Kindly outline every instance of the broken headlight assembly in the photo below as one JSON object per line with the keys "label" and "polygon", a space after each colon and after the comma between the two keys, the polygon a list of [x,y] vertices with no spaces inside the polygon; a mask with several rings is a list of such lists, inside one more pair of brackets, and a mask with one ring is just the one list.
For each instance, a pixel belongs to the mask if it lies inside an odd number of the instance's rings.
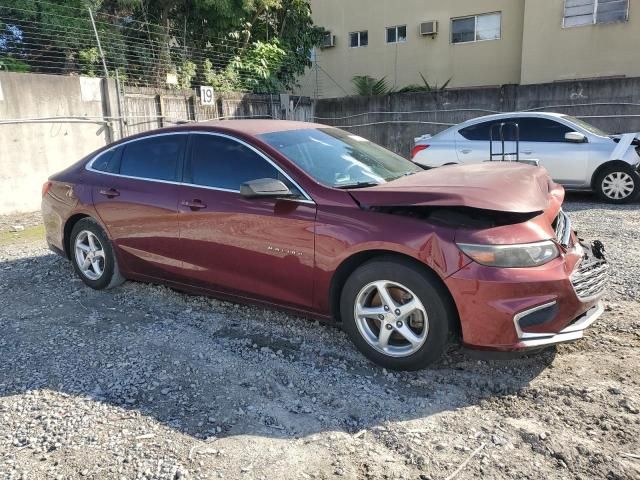
{"label": "broken headlight assembly", "polygon": [[459,243],[457,245],[464,253],[476,262],[480,264],[493,267],[514,268],[533,267],[543,265],[558,257],[560,253],[556,244],[550,240],[532,243],[508,245],[486,245]]}

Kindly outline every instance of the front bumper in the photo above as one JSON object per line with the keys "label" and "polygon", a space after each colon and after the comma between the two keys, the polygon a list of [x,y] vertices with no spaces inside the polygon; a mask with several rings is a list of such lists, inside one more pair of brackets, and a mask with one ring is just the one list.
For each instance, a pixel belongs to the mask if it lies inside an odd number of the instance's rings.
{"label": "front bumper", "polygon": [[[584,331],[601,316],[604,310],[603,302],[599,302],[581,315],[561,331],[557,333],[532,333],[519,331],[518,334],[520,341],[515,345],[515,349],[532,349],[539,348],[555,344],[568,342],[577,340],[582,338]],[[514,316],[514,324],[517,324],[519,315]]]}
{"label": "front bumper", "polygon": [[572,234],[569,248],[562,256],[543,266],[534,268],[497,268],[483,266],[473,262],[445,280],[458,309],[462,331],[462,342],[467,347],[475,349],[502,351],[513,351],[542,348],[549,345],[576,340],[582,337],[584,332],[604,311],[601,299],[606,283],[608,267],[599,250],[594,253],[593,248],[586,247]]}

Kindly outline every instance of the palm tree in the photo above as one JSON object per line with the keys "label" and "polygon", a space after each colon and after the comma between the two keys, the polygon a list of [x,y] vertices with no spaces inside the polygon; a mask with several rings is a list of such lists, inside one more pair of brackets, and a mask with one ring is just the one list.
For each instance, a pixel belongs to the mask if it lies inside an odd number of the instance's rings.
{"label": "palm tree", "polygon": [[356,94],[363,96],[383,96],[392,93],[393,89],[389,87],[386,81],[386,76],[378,80],[368,75],[362,76],[354,76],[351,81],[354,85]]}
{"label": "palm tree", "polygon": [[448,85],[452,79],[451,77],[440,87],[436,84],[432,86],[429,83],[422,73],[418,72],[423,82],[423,85],[417,84],[413,84],[402,88],[397,91],[399,93],[426,92],[436,92],[445,90]]}

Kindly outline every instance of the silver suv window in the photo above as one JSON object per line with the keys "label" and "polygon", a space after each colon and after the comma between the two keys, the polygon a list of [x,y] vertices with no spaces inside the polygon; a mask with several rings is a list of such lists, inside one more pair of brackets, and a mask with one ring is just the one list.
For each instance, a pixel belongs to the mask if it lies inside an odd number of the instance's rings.
{"label": "silver suv window", "polygon": [[540,117],[523,117],[519,118],[511,118],[484,122],[467,127],[459,131],[460,135],[469,140],[482,141],[489,141],[493,125],[493,136],[494,140],[499,140],[499,132],[498,125],[503,122],[505,123],[503,130],[505,140],[510,141],[516,141],[516,130],[514,123],[518,124],[520,141],[531,142],[565,142],[564,134],[573,130],[571,128],[557,121]]}

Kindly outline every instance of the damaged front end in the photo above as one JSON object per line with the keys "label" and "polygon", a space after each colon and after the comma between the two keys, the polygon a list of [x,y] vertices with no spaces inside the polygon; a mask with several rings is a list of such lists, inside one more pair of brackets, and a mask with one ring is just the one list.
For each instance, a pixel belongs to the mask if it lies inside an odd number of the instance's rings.
{"label": "damaged front end", "polygon": [[525,222],[541,214],[543,212],[508,212],[482,209],[460,206],[435,207],[425,206],[407,205],[403,206],[360,206],[365,210],[392,215],[396,215],[424,220],[439,225],[457,228],[483,229],[516,224]]}
{"label": "damaged front end", "polygon": [[[471,348],[510,351],[533,349],[580,338],[586,328],[600,316],[603,310],[600,300],[606,287],[608,266],[604,257],[604,247],[597,241],[589,245],[577,237],[568,215],[561,210],[565,190],[553,182],[542,168],[523,166],[492,171],[481,165],[472,172],[479,174],[469,182],[460,182],[459,172],[439,173],[439,179],[454,185],[449,191],[440,186],[425,184],[438,181],[432,177],[404,180],[405,184],[393,182],[376,187],[350,191],[360,208],[386,215],[411,218],[452,229],[454,233],[454,241],[461,253],[471,260],[444,280],[458,309],[464,345]],[[506,171],[506,178],[500,175]]]}

